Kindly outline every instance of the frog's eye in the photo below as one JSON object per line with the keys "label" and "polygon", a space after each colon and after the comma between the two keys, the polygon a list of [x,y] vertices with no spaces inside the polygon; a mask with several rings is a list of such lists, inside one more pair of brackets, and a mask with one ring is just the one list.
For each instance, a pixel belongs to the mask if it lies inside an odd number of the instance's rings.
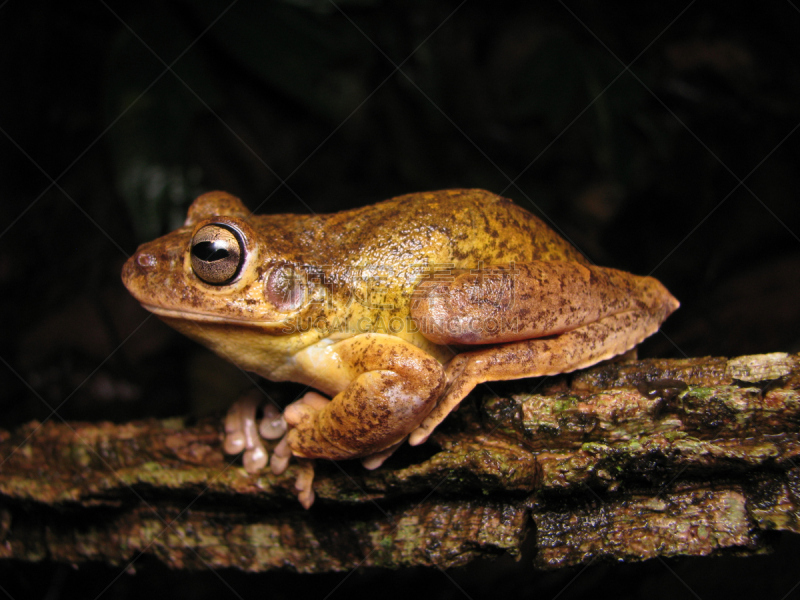
{"label": "frog's eye", "polygon": [[230,226],[219,224],[210,224],[200,228],[193,237],[191,243],[191,265],[196,275],[202,280],[209,284],[218,285],[228,283],[234,279],[239,273],[244,260],[244,244],[240,233]]}

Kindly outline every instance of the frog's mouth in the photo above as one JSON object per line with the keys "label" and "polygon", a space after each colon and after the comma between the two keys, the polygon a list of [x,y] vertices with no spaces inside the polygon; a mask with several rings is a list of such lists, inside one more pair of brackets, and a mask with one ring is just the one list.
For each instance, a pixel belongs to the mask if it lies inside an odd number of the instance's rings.
{"label": "frog's mouth", "polygon": [[183,309],[171,309],[149,304],[141,303],[142,307],[159,317],[171,321],[189,320],[191,321],[238,325],[242,326],[275,325],[283,324],[283,321],[260,319],[247,319],[241,318],[225,317],[209,313],[190,311]]}

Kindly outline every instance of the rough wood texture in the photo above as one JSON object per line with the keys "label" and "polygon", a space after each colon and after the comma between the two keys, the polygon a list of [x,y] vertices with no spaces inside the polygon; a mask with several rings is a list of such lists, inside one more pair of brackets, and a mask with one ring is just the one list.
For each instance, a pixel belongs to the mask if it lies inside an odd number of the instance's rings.
{"label": "rough wood texture", "polygon": [[[282,568],[311,572],[348,569],[356,566],[461,565],[476,557],[506,553],[519,555],[526,534],[536,542],[535,566],[543,568],[571,565],[599,558],[638,560],[661,556],[763,551],[768,530],[800,531],[800,441],[800,357],[779,353],[736,359],[709,358],[612,363],[572,375],[547,380],[541,393],[516,393],[464,405],[425,448],[406,448],[379,470],[368,472],[355,463],[321,462],[316,483],[317,502],[308,513],[298,506],[292,488],[295,469],[281,476],[247,476],[236,461],[222,455],[218,425],[209,421],[188,425],[179,419],[125,424],[30,423],[16,431],[0,433],[0,557],[36,560],[48,558],[71,563],[95,560],[124,565],[144,551],[177,568],[232,567],[255,571]],[[529,390],[542,381],[531,380],[516,387]]]}

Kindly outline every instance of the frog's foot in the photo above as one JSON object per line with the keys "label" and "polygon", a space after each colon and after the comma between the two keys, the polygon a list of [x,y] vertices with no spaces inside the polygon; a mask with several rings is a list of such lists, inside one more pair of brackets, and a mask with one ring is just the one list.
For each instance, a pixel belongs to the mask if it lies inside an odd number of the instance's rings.
{"label": "frog's foot", "polygon": [[[315,499],[313,487],[314,471],[314,463],[313,459],[296,458],[299,471],[294,486],[297,491],[298,500],[305,509],[310,509]],[[281,474],[287,469],[292,454],[285,435],[273,453],[270,463],[272,471],[276,474]],[[405,440],[405,439],[381,452],[369,456],[362,459],[363,466],[370,470],[378,468]]]}
{"label": "frog's foot", "polygon": [[289,437],[286,427],[292,428],[297,426],[300,422],[310,418],[313,414],[326,407],[331,400],[316,392],[307,392],[303,397],[287,406],[281,419],[284,424],[284,430],[280,433],[285,434],[272,453],[269,465],[273,473],[280,476],[289,466],[289,461],[292,457],[292,451],[289,447]]}
{"label": "frog's foot", "polygon": [[266,466],[268,459],[268,454],[260,438],[275,439],[281,436],[286,431],[286,426],[277,408],[269,404],[263,406],[263,418],[259,427],[257,423],[257,413],[260,403],[258,394],[249,394],[233,404],[226,415],[225,424],[224,449],[227,454],[236,454],[243,453],[243,466],[248,473],[257,473]]}
{"label": "frog's foot", "polygon": [[406,441],[407,436],[397,443],[382,451],[372,454],[361,459],[362,465],[369,470],[374,470],[378,468]]}
{"label": "frog's foot", "polygon": [[263,416],[258,429],[260,436],[265,439],[272,440],[281,438],[287,432],[287,422],[278,408],[271,404],[267,404],[263,406]]}
{"label": "frog's foot", "polygon": [[[286,407],[282,420],[285,426],[294,427],[299,423],[326,406],[331,401],[317,392],[307,392],[302,398]],[[304,508],[308,509],[313,504],[315,497],[313,489],[314,469],[313,460],[297,458],[298,474],[295,483],[298,499]],[[293,455],[289,446],[288,435],[284,435],[276,447],[270,460],[270,468],[274,474],[279,475],[286,471]]]}
{"label": "frog's foot", "polygon": [[[299,501],[305,509],[309,509],[314,502],[315,496],[313,488],[314,470],[314,461],[310,459],[297,458],[298,473],[294,485],[297,495]],[[292,454],[285,435],[284,437],[275,449],[270,461],[270,467],[274,474],[279,475],[287,470]]]}
{"label": "frog's foot", "polygon": [[[283,422],[290,428],[297,426],[300,422],[311,417],[315,413],[326,406],[331,401],[319,393],[311,391],[306,393],[303,397],[287,406],[283,415]],[[270,468],[276,476],[285,472],[293,455],[289,443],[288,431],[273,451],[273,455],[270,461]]]}
{"label": "frog's foot", "polygon": [[295,427],[302,421],[310,417],[315,413],[323,409],[330,403],[330,399],[314,391],[308,391],[303,397],[287,406],[284,412],[284,418],[290,427]]}
{"label": "frog's foot", "polygon": [[295,483],[295,487],[298,499],[302,506],[307,510],[311,507],[315,499],[313,487],[314,473],[314,461],[310,459],[298,459],[298,474]]}

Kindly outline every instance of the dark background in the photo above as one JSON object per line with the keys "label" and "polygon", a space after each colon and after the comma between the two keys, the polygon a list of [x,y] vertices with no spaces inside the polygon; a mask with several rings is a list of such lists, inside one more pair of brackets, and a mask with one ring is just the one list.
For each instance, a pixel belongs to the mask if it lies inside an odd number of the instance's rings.
{"label": "dark background", "polygon": [[[682,308],[641,349],[640,356],[678,357],[800,350],[800,168],[800,4],[711,2],[607,3],[576,1],[537,3],[350,0],[291,0],[267,2],[56,2],[0,1],[0,380],[0,427],[10,428],[32,419],[126,419],[209,412],[249,384],[239,373],[151,318],[127,295],[118,278],[121,265],[138,245],[179,225],[193,196],[211,189],[228,189],[260,212],[323,212],[358,206],[403,193],[450,187],[482,187],[509,197],[543,218],[597,263],[657,277],[682,301]],[[372,570],[333,575],[172,573],[148,558],[137,560],[135,576],[102,566],[0,564],[1,589],[12,598],[152,597],[373,597],[398,598],[420,592],[445,598],[496,596],[577,597],[588,593],[626,598],[798,597],[800,545],[795,536],[775,536],[776,554],[771,557],[657,560],[638,565],[603,564],[552,573],[531,572],[529,556],[450,571],[417,570],[395,573]],[[290,402],[294,387],[276,391]]]}

